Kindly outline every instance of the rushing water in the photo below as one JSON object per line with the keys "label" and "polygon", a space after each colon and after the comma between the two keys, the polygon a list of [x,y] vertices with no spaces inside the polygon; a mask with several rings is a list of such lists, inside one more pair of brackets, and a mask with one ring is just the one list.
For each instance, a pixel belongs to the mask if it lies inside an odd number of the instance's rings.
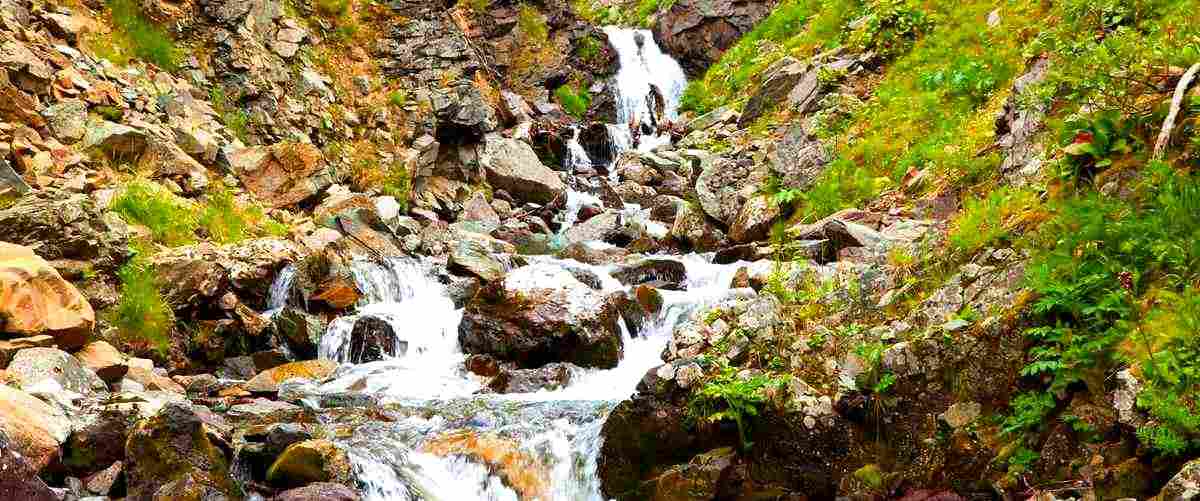
{"label": "rushing water", "polygon": [[[353,434],[344,441],[367,500],[484,500],[533,499],[572,501],[601,500],[596,469],[602,423],[616,403],[630,395],[644,372],[661,363],[660,355],[675,325],[697,308],[737,293],[728,287],[733,274],[742,263],[714,266],[705,255],[677,256],[687,270],[686,291],[662,291],[664,305],[658,316],[636,333],[624,332],[624,358],[613,369],[578,369],[567,386],[558,390],[500,395],[477,393],[484,381],[463,369],[463,356],[456,340],[460,315],[428,267],[412,259],[390,259],[381,264],[355,262],[353,268],[358,285],[367,294],[355,314],[335,320],[321,341],[321,357],[343,361],[353,320],[364,315],[376,315],[389,321],[409,348],[402,355],[388,360],[355,365],[343,365],[337,378],[321,387],[322,392],[360,391],[377,395],[389,414],[389,419],[353,427]],[[626,288],[609,274],[613,269],[543,256],[530,256],[531,264],[512,271],[505,281],[513,289],[562,289],[581,292],[572,302],[578,308],[590,308],[589,298],[600,297],[568,273],[567,268],[585,268],[600,277],[601,294]]]}
{"label": "rushing water", "polygon": [[[378,404],[366,409],[329,411],[321,417],[348,452],[356,478],[366,500],[517,501],[602,501],[597,469],[603,423],[614,406],[630,396],[646,371],[662,363],[661,356],[675,326],[697,309],[739,293],[728,286],[741,263],[716,266],[708,255],[659,256],[680,261],[686,269],[686,287],[680,291],[661,291],[664,307],[637,332],[623,331],[623,359],[612,369],[574,369],[566,387],[527,393],[494,394],[482,392],[487,381],[466,370],[457,334],[462,315],[437,277],[433,261],[404,258],[352,262],[351,269],[362,296],[353,313],[333,320],[320,341],[319,357],[341,362],[334,379],[311,391],[325,394],[369,393]],[[670,141],[653,133],[659,120],[673,120],[686,80],[678,64],[658,48],[649,31],[606,26],[605,30],[619,55],[620,68],[616,78],[618,123],[607,125],[615,155],[632,147],[629,123],[643,125],[639,149],[648,150]],[[545,256],[527,256],[528,264],[507,273],[504,286],[517,290],[565,290],[572,310],[592,309],[605,294],[630,288],[612,277],[614,266],[597,266]],[[396,334],[395,358],[353,365],[349,342],[356,321],[371,316],[387,322]],[[561,217],[560,235],[576,223],[583,208],[603,205],[593,194],[571,190]],[[622,220],[642,233],[664,238],[666,227],[650,219],[647,211],[631,203],[622,210]],[[270,290],[269,307],[275,312],[285,306],[295,269],[284,268]],[[572,132],[565,166],[571,171],[593,164],[578,141],[579,129]],[[585,285],[574,275],[582,269],[598,278],[598,284]],[[653,88],[662,99],[662,117],[648,98]]]}

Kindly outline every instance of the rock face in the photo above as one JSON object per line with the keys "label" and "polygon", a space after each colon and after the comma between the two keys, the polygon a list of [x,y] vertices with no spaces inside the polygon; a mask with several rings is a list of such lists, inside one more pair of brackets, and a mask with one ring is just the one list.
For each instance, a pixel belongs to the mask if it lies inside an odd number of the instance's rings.
{"label": "rock face", "polygon": [[712,161],[703,169],[696,182],[697,197],[704,212],[714,219],[725,224],[731,224],[745,202],[751,197],[766,178],[765,169],[746,162],[726,160]]}
{"label": "rock face", "polygon": [[344,483],[349,482],[351,474],[349,460],[345,452],[330,441],[321,439],[303,441],[289,446],[270,467],[267,473],[267,480],[275,485],[295,487],[316,482],[333,482]]}
{"label": "rock face", "polygon": [[757,195],[746,202],[742,207],[731,225],[729,236],[734,242],[745,243],[766,239],[772,224],[780,214],[779,207],[771,201],[767,195]]}
{"label": "rock face", "polygon": [[479,156],[479,162],[486,174],[488,182],[496,189],[502,189],[522,201],[546,204],[558,199],[565,200],[566,186],[555,172],[541,163],[533,149],[526,143],[489,134],[483,141],[483,148]]}
{"label": "rock face", "polygon": [[657,19],[654,29],[655,39],[662,48],[677,59],[691,77],[699,76],[745,33],[771,12],[772,3],[753,0],[720,0],[716,1],[694,0],[679,0]]}
{"label": "rock face", "polygon": [[171,304],[188,309],[202,309],[205,305],[210,306],[227,293],[234,292],[244,302],[258,309],[265,309],[267,292],[278,271],[288,263],[299,260],[300,252],[296,245],[288,240],[277,238],[260,238],[227,245],[204,243],[174,248],[155,254],[150,260],[162,280],[164,295]]}
{"label": "rock face", "polygon": [[[39,472],[49,465],[58,461],[60,445],[66,441],[71,432],[71,423],[61,411],[48,405],[32,395],[4,385],[0,385],[0,436],[6,437],[6,445],[0,448],[0,454],[7,454],[10,450],[18,452],[27,466],[35,472]],[[3,493],[5,472],[0,469],[0,493]]]}
{"label": "rock face", "polygon": [[522,368],[535,368],[551,362],[569,362],[584,367],[612,368],[620,360],[623,345],[618,323],[619,313],[615,304],[562,269],[548,265],[531,265],[513,271],[501,282],[486,287],[466,305],[459,329],[459,341],[465,352],[492,355],[500,359],[514,362]]}
{"label": "rock face", "polygon": [[93,330],[95,323],[95,314],[91,306],[73,285],[65,281],[53,267],[30,249],[22,246],[0,242],[0,333],[19,336],[46,334],[54,337],[58,345],[69,349],[83,345]]}
{"label": "rock face", "polygon": [[118,216],[106,214],[86,195],[53,190],[40,190],[19,199],[9,206],[0,210],[0,228],[5,228],[4,241],[32,247],[37,254],[48,260],[67,259],[85,261],[95,268],[102,270],[113,270],[123,264],[128,252],[128,229]]}
{"label": "rock face", "polygon": [[226,453],[212,437],[213,433],[188,403],[168,403],[157,414],[140,422],[130,434],[126,444],[126,476],[128,499],[135,501],[162,499],[240,499],[244,494],[234,481]]}
{"label": "rock face", "polygon": [[273,208],[290,206],[313,197],[332,184],[332,177],[328,172],[320,151],[311,145],[282,143],[267,147],[250,147],[233,152],[228,159],[234,172],[242,182],[260,201]]}

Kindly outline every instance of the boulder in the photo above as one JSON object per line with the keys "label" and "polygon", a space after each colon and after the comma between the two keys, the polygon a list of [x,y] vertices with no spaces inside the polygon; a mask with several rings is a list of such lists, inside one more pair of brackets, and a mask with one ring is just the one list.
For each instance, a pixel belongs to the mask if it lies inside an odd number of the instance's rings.
{"label": "boulder", "polygon": [[461,240],[452,249],[447,259],[447,266],[451,271],[475,276],[487,282],[501,280],[509,267],[489,251],[483,243],[475,240]]}
{"label": "boulder", "polygon": [[276,486],[295,487],[318,482],[334,482],[344,484],[350,482],[351,472],[349,460],[346,452],[330,441],[322,439],[313,439],[293,444],[286,448],[268,470],[267,481]]}
{"label": "boulder", "polygon": [[363,363],[381,360],[391,357],[403,356],[407,351],[408,343],[399,339],[392,325],[385,319],[370,315],[362,315],[354,323],[350,338],[350,344],[349,363]]}
{"label": "boulder", "polygon": [[541,163],[533,149],[526,143],[517,140],[504,138],[497,135],[490,135],[483,139],[483,148],[479,155],[479,163],[493,188],[504,190],[520,201],[547,204],[558,199],[565,200],[566,186],[555,172]]}
{"label": "boulder", "polygon": [[[71,423],[62,411],[25,392],[0,384],[0,435],[7,437],[5,447],[0,447],[0,454],[5,454],[11,450],[16,451],[32,471],[39,472],[59,460],[60,453],[59,448],[67,439],[71,432]],[[5,474],[4,470],[0,468],[0,493],[3,493]]]}
{"label": "boulder", "polygon": [[619,265],[610,274],[623,284],[632,286],[653,282],[660,288],[675,290],[680,290],[686,287],[687,271],[683,262],[674,259],[658,258],[644,258],[633,262]]}
{"label": "boulder", "polygon": [[653,27],[654,38],[665,51],[675,57],[691,77],[700,77],[708,66],[716,62],[724,52],[771,12],[773,3],[754,0],[721,0],[715,1],[693,0],[677,0],[664,12],[659,14]]}
{"label": "boulder", "polygon": [[738,123],[739,127],[747,127],[761,116],[785,101],[784,99],[794,87],[804,79],[810,79],[817,82],[817,72],[815,68],[810,68],[808,64],[788,56],[773,63],[765,72],[762,82],[751,96],[744,107]]}
{"label": "boulder", "polygon": [[0,228],[5,228],[4,241],[32,247],[38,255],[50,261],[66,259],[85,261],[98,270],[114,270],[124,263],[128,254],[128,228],[118,216],[105,213],[86,195],[53,190],[41,190],[16,200],[13,204],[0,209]]}
{"label": "boulder", "polygon": [[[84,395],[107,391],[107,386],[92,370],[84,366],[73,356],[61,350],[53,348],[28,348],[18,352],[6,370],[15,380],[20,388],[27,391],[56,389],[70,391]],[[53,381],[52,386],[46,387],[47,381]]]}
{"label": "boulder", "polygon": [[94,372],[104,381],[110,383],[121,379],[128,371],[127,357],[105,341],[99,340],[87,344],[77,351],[74,355],[83,365]]}
{"label": "boulder", "polygon": [[674,466],[654,479],[653,501],[682,501],[715,499],[721,482],[736,459],[736,453],[732,447],[723,447],[697,455],[686,464]]}
{"label": "boulder", "polygon": [[138,172],[152,172],[157,177],[171,177],[184,181],[183,185],[189,188],[191,192],[200,192],[208,183],[208,173],[206,168],[185,152],[174,141],[174,135],[171,131],[142,122],[135,126],[115,123],[104,120],[90,120],[86,127],[86,131],[79,147],[82,151],[93,150],[102,152],[115,163],[127,164]]}
{"label": "boulder", "polygon": [[83,345],[93,330],[95,323],[95,314],[91,306],[73,285],[65,281],[53,267],[27,247],[0,242],[0,333],[16,336],[26,336],[44,334],[54,337],[59,346],[70,349]]}
{"label": "boulder", "polygon": [[758,189],[766,181],[767,175],[765,167],[750,162],[719,159],[707,162],[696,181],[696,191],[698,200],[703,211],[714,219],[724,224],[731,224],[747,199],[755,195]]}
{"label": "boulder", "polygon": [[361,498],[355,491],[344,485],[327,482],[319,482],[282,492],[274,497],[271,501],[357,501]]}
{"label": "boulder", "polygon": [[126,443],[126,477],[128,500],[135,501],[162,499],[241,499],[244,495],[234,478],[225,448],[227,444],[218,438],[217,432],[206,423],[190,403],[171,402],[165,405],[155,415],[139,422],[130,433]]}
{"label": "boulder", "polygon": [[[29,461],[29,457],[25,456],[23,451],[19,449],[17,444],[9,440],[4,430],[0,430],[0,499],[31,501],[57,501],[61,498],[45,484]],[[4,407],[4,403],[0,401],[0,408]]]}
{"label": "boulder", "polygon": [[1180,471],[1171,478],[1155,498],[1162,501],[1179,501],[1200,499],[1200,460],[1193,460],[1184,464]]}
{"label": "boulder", "polygon": [[257,199],[272,208],[287,207],[315,197],[332,184],[332,174],[327,167],[320,151],[310,144],[298,143],[280,143],[270,146],[254,146],[235,151],[228,155],[231,170]]}
{"label": "boulder", "polygon": [[809,189],[825,170],[832,159],[829,149],[809,132],[801,121],[791,126],[767,157],[770,171],[780,182],[783,187],[802,191]]}
{"label": "boulder", "polygon": [[270,328],[278,338],[282,340],[298,358],[305,359],[316,358],[320,340],[327,327],[327,322],[320,316],[307,313],[301,309],[292,307],[286,307],[272,317]]}
{"label": "boulder", "polygon": [[65,99],[47,107],[41,111],[42,115],[46,120],[48,128],[55,137],[65,144],[70,144],[78,141],[83,138],[86,130],[85,126],[87,117],[87,105],[80,99]]}
{"label": "boulder", "polygon": [[301,251],[291,240],[269,237],[247,240],[233,244],[219,245],[203,243],[163,250],[151,257],[150,261],[161,280],[163,294],[169,303],[182,310],[224,309],[215,303],[232,291],[240,301],[257,310],[266,309],[269,290],[278,272],[288,264],[300,260]]}
{"label": "boulder", "polygon": [[6,367],[17,353],[23,349],[38,347],[47,348],[55,346],[55,341],[53,337],[46,335],[33,336],[0,341],[0,367]]}
{"label": "boulder", "polygon": [[768,195],[760,194],[749,199],[742,207],[730,227],[729,238],[735,242],[744,243],[763,240],[767,237],[773,223],[780,215],[779,206],[772,202]]}
{"label": "boulder", "polygon": [[278,391],[280,383],[292,378],[300,378],[318,382],[330,376],[337,367],[337,363],[327,360],[307,360],[282,365],[259,373],[245,384],[245,390],[257,393],[273,393]]}
{"label": "boulder", "polygon": [[498,121],[493,108],[484,97],[479,88],[469,81],[454,82],[449,88],[436,90],[429,95],[436,121],[436,139],[443,144],[468,144],[474,142],[498,128]]}
{"label": "boulder", "polygon": [[878,251],[890,245],[891,241],[880,233],[864,225],[841,218],[839,213],[810,224],[797,224],[787,230],[788,235],[798,240],[809,241],[823,241],[824,250],[820,255],[834,257],[843,249],[849,248],[864,247],[871,251]]}
{"label": "boulder", "polygon": [[529,393],[544,390],[555,390],[564,387],[570,383],[575,366],[564,363],[552,363],[535,369],[519,369],[502,367],[488,384],[489,389],[498,393]]}
{"label": "boulder", "polygon": [[689,246],[693,250],[699,252],[714,250],[722,246],[725,240],[725,236],[721,230],[708,221],[703,211],[691,203],[684,203],[679,206],[672,226],[670,230],[670,237]]}
{"label": "boulder", "polygon": [[463,221],[473,221],[488,224],[499,225],[501,221],[500,217],[488,202],[485,196],[481,193],[477,192],[463,204],[463,210],[459,215],[458,220]]}
{"label": "boulder", "polygon": [[620,360],[623,344],[618,323],[619,313],[614,303],[561,268],[550,264],[537,264],[515,269],[502,281],[485,287],[466,306],[459,329],[459,342],[466,353],[493,355],[500,359],[514,362],[521,368],[535,368],[553,362],[570,362],[583,367],[612,368]]}

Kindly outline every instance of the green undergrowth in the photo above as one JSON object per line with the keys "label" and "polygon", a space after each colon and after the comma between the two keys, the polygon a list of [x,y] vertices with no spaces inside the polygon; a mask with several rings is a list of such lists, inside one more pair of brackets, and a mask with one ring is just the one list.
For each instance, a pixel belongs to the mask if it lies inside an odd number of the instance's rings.
{"label": "green undergrowth", "polygon": [[266,215],[264,210],[257,205],[238,203],[228,188],[219,184],[214,185],[199,204],[173,194],[161,185],[147,179],[134,179],[124,186],[112,203],[111,209],[128,221],[146,227],[154,241],[169,246],[183,245],[196,242],[198,230],[209,240],[218,243],[234,243],[252,237],[273,235],[278,236],[286,234],[287,230],[285,226]]}
{"label": "green undergrowth", "polygon": [[118,341],[127,346],[140,350],[151,349],[163,355],[168,351],[174,318],[172,310],[163,298],[157,276],[152,266],[147,260],[144,253],[140,252],[119,270],[118,275],[121,283],[119,301],[112,311],[111,321],[117,329]]}
{"label": "green undergrowth", "polygon": [[748,449],[754,445],[749,439],[754,418],[761,414],[763,408],[769,401],[768,390],[772,388],[778,389],[786,386],[789,375],[758,373],[742,377],[736,367],[720,366],[716,370],[714,375],[709,379],[693,394],[689,403],[689,417],[696,420],[712,423],[725,420],[734,422],[737,426],[742,447]]}
{"label": "green undergrowth", "polygon": [[107,3],[113,28],[113,32],[106,34],[97,34],[87,37],[86,44],[97,56],[105,58],[116,64],[127,64],[131,59],[136,58],[152,63],[166,70],[173,70],[177,68],[183,53],[175,44],[173,37],[158,24],[145,17],[138,2],[134,0],[109,0]]}
{"label": "green undergrowth", "polygon": [[582,119],[586,113],[591,102],[591,96],[587,89],[580,86],[569,84],[564,84],[556,89],[554,93],[557,100],[565,112],[578,118]]}

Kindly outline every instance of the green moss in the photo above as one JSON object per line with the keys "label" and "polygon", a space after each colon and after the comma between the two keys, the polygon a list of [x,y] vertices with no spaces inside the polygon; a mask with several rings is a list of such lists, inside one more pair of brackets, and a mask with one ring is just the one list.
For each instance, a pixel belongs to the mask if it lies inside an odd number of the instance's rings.
{"label": "green moss", "polygon": [[134,0],[110,0],[106,3],[109,9],[114,31],[106,36],[94,36],[88,39],[88,44],[98,55],[118,64],[125,64],[132,58],[138,58],[155,64],[164,69],[173,70],[177,68],[182,54],[169,33],[143,15],[139,4]]}

